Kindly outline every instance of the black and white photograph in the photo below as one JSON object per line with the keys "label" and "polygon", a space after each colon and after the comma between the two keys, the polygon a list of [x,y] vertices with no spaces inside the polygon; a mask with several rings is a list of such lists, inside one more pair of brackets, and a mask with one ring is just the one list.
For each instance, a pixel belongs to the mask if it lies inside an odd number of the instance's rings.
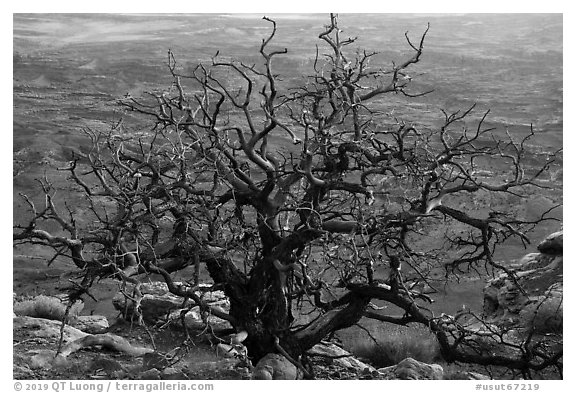
{"label": "black and white photograph", "polygon": [[116,391],[135,390],[153,380],[159,390],[213,390],[212,381],[291,380],[469,381],[469,390],[499,390],[495,381],[512,381],[517,390],[539,390],[538,381],[564,381],[563,298],[563,115],[564,13],[525,10],[465,12],[439,7],[397,12],[362,10],[340,12],[336,2],[307,13],[304,7],[288,12],[259,11],[197,12],[192,4],[180,11],[132,12],[72,12],[62,11],[12,12],[12,207],[12,309],[12,378],[22,390],[98,391],[104,380]]}

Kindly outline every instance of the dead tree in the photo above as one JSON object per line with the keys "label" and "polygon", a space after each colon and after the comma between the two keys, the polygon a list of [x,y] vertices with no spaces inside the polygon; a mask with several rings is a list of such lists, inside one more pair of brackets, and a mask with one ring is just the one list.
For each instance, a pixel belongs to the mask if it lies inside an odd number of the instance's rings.
{"label": "dead tree", "polygon": [[[54,204],[54,191],[48,180],[42,181],[46,204],[39,210],[27,196],[33,218],[15,227],[14,242],[39,244],[54,248],[58,256],[71,258],[84,273],[83,286],[87,288],[100,276],[138,282],[143,273],[160,273],[172,293],[193,300],[206,310],[209,306],[196,295],[197,284],[205,271],[215,287],[223,289],[231,302],[230,312],[211,311],[248,335],[245,343],[253,361],[280,349],[296,360],[331,333],[352,326],[365,317],[397,324],[419,323],[429,327],[438,339],[446,360],[501,365],[521,369],[539,369],[558,364],[561,355],[556,346],[539,345],[537,352],[518,345],[514,356],[499,356],[479,348],[477,336],[427,309],[428,295],[418,290],[433,270],[444,266],[448,274],[482,267],[489,271],[508,271],[493,258],[496,247],[510,237],[529,242],[526,232],[542,221],[529,222],[502,213],[479,216],[466,206],[479,193],[522,195],[531,188],[543,187],[538,178],[553,164],[553,155],[537,169],[526,170],[523,163],[530,135],[520,140],[495,138],[485,123],[488,111],[471,121],[475,107],[445,114],[438,128],[415,124],[379,110],[379,102],[392,94],[409,98],[427,93],[412,91],[408,69],[421,60],[428,26],[416,41],[405,35],[411,56],[390,66],[373,65],[378,53],[348,49],[354,47],[357,39],[344,37],[333,14],[319,38],[325,50],[316,54],[311,73],[300,85],[288,84],[275,72],[274,61],[288,53],[286,48],[275,48],[276,22],[264,17],[271,30],[259,46],[260,64],[249,64],[215,55],[209,64],[201,64],[184,72],[171,51],[167,60],[174,83],[167,89],[120,100],[122,108],[154,123],[149,128],[137,129],[117,124],[107,135],[87,131],[92,147],[88,153],[78,154],[65,170],[89,203],[82,223],[71,209],[64,215]],[[175,283],[171,273],[196,264],[195,278],[190,285]],[[482,175],[484,162],[498,160],[511,169],[507,173]],[[374,309],[372,301],[388,302],[403,310],[403,315],[388,315]],[[431,229],[446,228],[444,239],[431,239]],[[50,232],[42,226],[49,221],[60,225],[61,231]]]}

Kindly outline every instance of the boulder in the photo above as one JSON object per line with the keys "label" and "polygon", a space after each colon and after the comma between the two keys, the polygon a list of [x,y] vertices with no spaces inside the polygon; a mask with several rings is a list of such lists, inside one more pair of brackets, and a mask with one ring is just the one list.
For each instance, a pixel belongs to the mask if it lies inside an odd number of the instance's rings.
{"label": "boulder", "polygon": [[[228,321],[219,318],[211,314],[202,315],[199,306],[195,306],[189,310],[187,309],[179,309],[175,310],[168,315],[168,320],[173,321],[178,324],[182,324],[182,320],[181,316],[182,312],[186,312],[184,318],[184,323],[187,328],[193,330],[201,330],[205,328],[206,324],[209,324],[213,330],[223,330],[232,328]],[[219,307],[221,311],[226,311],[224,308]]]}
{"label": "boulder", "polygon": [[533,332],[542,334],[551,333],[561,333],[563,325],[563,268],[562,245],[562,232],[558,232],[547,237],[538,247],[541,252],[528,254],[512,267],[516,277],[517,282],[504,273],[488,282],[484,289],[484,300],[483,313],[488,322],[506,330],[513,329],[517,337],[522,338],[522,332],[534,328]]}
{"label": "boulder", "polygon": [[87,333],[96,334],[105,333],[109,327],[109,323],[106,317],[98,315],[92,315],[88,316],[79,316],[75,318],[73,325],[76,328]]}
{"label": "boulder", "polygon": [[308,355],[313,356],[319,356],[333,359],[334,363],[346,368],[355,370],[359,373],[372,372],[376,371],[375,368],[357,359],[349,352],[339,347],[333,343],[327,342],[321,342],[307,351]]}
{"label": "boulder", "polygon": [[[182,310],[188,310],[192,304],[188,299],[185,303],[183,298],[176,296],[169,292],[167,285],[162,282],[155,282],[141,284],[140,289],[142,296],[140,307],[144,321],[148,323],[154,324],[160,321],[174,320],[179,322]],[[201,315],[199,307],[195,306],[187,312],[184,319],[188,328],[192,329],[205,328],[204,319],[215,328],[231,328],[228,323],[212,315]],[[211,291],[201,290],[196,293],[211,306],[216,307],[225,312],[228,312],[230,307],[229,301],[223,292],[219,290],[215,291]],[[134,301],[126,299],[125,293],[119,292],[113,297],[113,305],[121,313],[124,318],[129,320],[133,318],[134,314]],[[134,292],[134,286],[129,286],[124,292],[130,294]],[[176,283],[177,286],[182,283]]]}
{"label": "boulder", "polygon": [[411,358],[406,358],[395,366],[388,367],[378,370],[381,375],[386,379],[393,380],[441,380],[444,376],[444,370],[440,365],[423,363]]}
{"label": "boulder", "polygon": [[279,354],[270,353],[263,357],[256,365],[252,373],[252,380],[292,380],[301,379],[301,374],[297,367],[293,364],[285,357]]}
{"label": "boulder", "polygon": [[[182,307],[183,299],[170,293],[167,288],[166,284],[158,282],[142,284],[140,288],[142,296],[140,307],[144,321],[153,324],[162,318],[166,318],[172,310]],[[123,292],[118,292],[112,299],[113,305],[121,314],[126,319],[131,320],[135,313],[135,302],[127,299]],[[129,286],[124,292],[130,295],[134,294],[134,286]]]}
{"label": "boulder", "polygon": [[102,334],[87,335],[87,336],[72,342],[65,344],[61,349],[61,355],[65,357],[81,349],[91,347],[101,347],[106,349],[124,353],[130,356],[137,357],[143,356],[154,351],[154,349],[132,345],[126,338],[110,333],[106,333]]}
{"label": "boulder", "polygon": [[[40,370],[44,372],[48,370],[74,368],[75,372],[92,372],[97,369],[100,376],[117,377],[125,376],[126,371],[117,358],[109,354],[110,349],[133,357],[142,356],[154,350],[147,348],[134,346],[123,337],[108,333],[102,334],[88,334],[76,328],[65,325],[62,331],[62,344],[59,348],[62,325],[60,321],[24,316],[13,317],[13,329],[14,351],[13,358],[15,375],[24,376],[29,374],[36,375],[32,370]],[[84,348],[89,347],[103,348],[103,352],[97,353],[93,350],[90,356],[92,360],[87,368],[85,359],[72,358],[70,355]],[[81,367],[84,371],[78,371]],[[60,349],[59,354],[55,352]]]}
{"label": "boulder", "polygon": [[[62,323],[58,321],[40,318],[36,318],[27,316],[17,316],[13,318],[13,331],[15,332],[14,337],[18,336],[18,340],[35,339],[40,338],[52,344],[57,344],[60,338],[60,331]],[[87,336],[88,334],[76,328],[66,325],[63,332],[63,337],[64,343],[72,342]]]}

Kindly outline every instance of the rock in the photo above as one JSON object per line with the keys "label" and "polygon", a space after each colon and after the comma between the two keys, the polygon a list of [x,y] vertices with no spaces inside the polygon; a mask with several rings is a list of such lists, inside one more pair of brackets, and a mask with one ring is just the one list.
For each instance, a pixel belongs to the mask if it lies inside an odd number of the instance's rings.
{"label": "rock", "polygon": [[563,231],[559,231],[552,234],[545,238],[537,247],[540,252],[544,254],[555,255],[562,255],[563,251]]}
{"label": "rock", "polygon": [[105,333],[109,328],[109,322],[105,316],[95,315],[89,316],[78,316],[75,320],[73,326],[82,331],[92,334],[96,334]]}
{"label": "rock", "polygon": [[[144,321],[153,324],[159,320],[167,317],[172,310],[182,307],[182,298],[176,296],[169,293],[165,293],[159,294],[156,287],[149,288],[151,292],[148,292],[147,284],[142,284],[142,297],[140,307]],[[123,317],[128,320],[132,319],[135,313],[134,302],[130,299],[129,302],[121,291],[113,297],[112,302],[115,308],[120,311]],[[133,293],[128,290],[127,293]]]}
{"label": "rock", "polygon": [[326,342],[321,342],[306,352],[311,356],[320,356],[334,359],[334,363],[347,368],[355,370],[359,372],[373,372],[377,370],[375,368],[353,357],[352,354],[332,343]]}
{"label": "rock", "polygon": [[393,373],[394,370],[396,366],[387,366],[389,367],[380,368],[376,370],[381,374],[386,374]]}
{"label": "rock", "polygon": [[[192,303],[188,300],[185,304],[182,298],[174,295],[170,293],[166,284],[162,282],[155,282],[151,283],[145,283],[140,286],[140,291],[142,295],[140,307],[144,321],[154,324],[161,320],[171,319],[176,320],[180,320],[180,312],[189,308]],[[211,306],[216,307],[225,312],[228,312],[230,306],[229,301],[223,292],[219,290],[217,291],[198,291],[197,294]],[[114,297],[112,301],[115,308],[122,313],[124,318],[130,320],[134,314],[134,302],[131,300],[127,301],[123,293],[119,292]],[[205,325],[200,314],[199,307],[195,306],[185,315],[185,322],[190,329],[204,328]],[[206,318],[209,324],[219,325],[212,327],[221,328],[231,328],[228,323],[212,315],[207,315]],[[124,291],[132,295],[134,286],[130,286]],[[177,282],[176,285],[183,284]]]}
{"label": "rock", "polygon": [[[219,318],[213,315],[207,314],[202,317],[199,306],[196,306],[186,312],[184,319],[184,323],[188,329],[195,330],[203,330],[206,326],[206,322],[211,326],[213,330],[222,330],[231,329],[232,327],[228,321]],[[171,312],[168,319],[181,324],[181,316],[182,308]],[[222,311],[227,311],[222,309]]]}
{"label": "rock", "polygon": [[443,377],[445,378],[443,379],[454,380],[488,380],[492,379],[488,376],[480,373],[467,371],[457,371],[455,372],[449,373]]}
{"label": "rock", "polygon": [[233,345],[223,343],[219,343],[216,347],[216,354],[221,357],[228,358],[235,358],[242,357],[247,355],[247,350],[245,346],[241,344]]}
{"label": "rock", "polygon": [[110,333],[103,334],[88,335],[85,337],[75,341],[63,345],[60,352],[62,356],[66,357],[75,352],[84,348],[93,347],[101,347],[109,350],[113,350],[119,352],[135,357],[143,356],[154,351],[153,349],[145,347],[133,346],[126,338]]}
{"label": "rock", "polygon": [[467,378],[464,379],[471,380],[488,380],[492,379],[490,377],[480,373],[474,372],[465,372]]}
{"label": "rock", "polygon": [[180,370],[177,369],[173,367],[168,367],[163,370],[162,371],[160,377],[163,380],[187,380],[188,378],[186,374]]}
{"label": "rock", "polygon": [[[55,349],[57,348],[60,338],[61,322],[42,318],[36,318],[28,316],[17,316],[13,318],[13,337],[16,342],[21,343],[28,342],[41,343],[55,350],[41,349],[20,353],[18,359],[14,355],[14,360],[18,360],[19,363],[27,364],[30,369],[37,369],[48,370],[54,368],[68,367],[69,363],[64,357],[60,355],[56,357]],[[75,328],[65,325],[63,332],[63,343],[66,344],[88,336],[87,334]]]}
{"label": "rock", "polygon": [[252,380],[293,380],[300,379],[301,375],[297,367],[282,355],[270,353],[265,356],[258,362],[253,371],[252,376]]}
{"label": "rock", "polygon": [[511,266],[513,269],[520,270],[529,270],[542,267],[548,264],[550,260],[543,258],[542,254],[538,252],[530,253],[521,258],[518,264]]}
{"label": "rock", "polygon": [[443,379],[444,371],[440,365],[434,364],[427,364],[416,360],[412,358],[406,358],[399,363],[390,370],[391,374],[395,377],[392,379],[409,380],[439,380]]}
{"label": "rock", "polygon": [[[13,319],[13,330],[20,335],[24,336],[23,339],[30,338],[43,338],[52,343],[58,343],[60,336],[61,322],[47,319],[30,317],[28,316],[18,316]],[[78,340],[88,335],[88,334],[70,326],[66,325],[64,329],[63,336],[64,343]]]}
{"label": "rock", "polygon": [[557,333],[562,334],[563,330],[563,309],[562,282],[550,287],[545,295],[537,296],[532,297],[530,301],[521,309],[518,315],[519,319],[520,326],[533,326],[535,332],[540,333]]}
{"label": "rock", "polygon": [[523,290],[505,273],[488,282],[484,289],[484,300],[483,313],[488,322],[505,330],[510,329],[515,329],[516,341],[521,340],[523,332],[535,328],[533,332],[541,334],[552,333],[561,333],[563,325],[563,269],[562,244],[562,232],[557,232],[547,237],[537,248],[542,252],[527,254],[514,268],[518,283]]}

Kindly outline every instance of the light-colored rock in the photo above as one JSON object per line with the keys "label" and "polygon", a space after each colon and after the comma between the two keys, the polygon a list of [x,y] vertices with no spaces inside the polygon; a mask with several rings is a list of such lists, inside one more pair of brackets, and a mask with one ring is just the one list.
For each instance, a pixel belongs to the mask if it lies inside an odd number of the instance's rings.
{"label": "light-colored rock", "polygon": [[132,345],[126,338],[110,333],[101,334],[87,335],[87,336],[78,340],[65,344],[61,349],[62,356],[67,356],[81,349],[96,346],[124,353],[130,356],[138,357],[155,351],[150,348]]}
{"label": "light-colored rock", "polygon": [[492,379],[488,376],[480,373],[474,372],[466,372],[467,378],[465,379],[472,380],[489,380]]}
{"label": "light-colored rock", "polygon": [[522,331],[535,328],[534,333],[557,333],[562,331],[563,323],[562,313],[563,309],[563,258],[561,254],[562,231],[549,236],[542,244],[547,245],[541,248],[549,253],[531,253],[522,258],[519,264],[514,267],[514,272],[517,279],[517,283],[504,273],[488,282],[484,289],[484,303],[483,312],[488,322],[504,329],[515,329],[517,338],[521,338]]}
{"label": "light-colored rock", "polygon": [[395,366],[390,366],[382,368],[377,369],[378,373],[383,374],[388,374],[393,373],[394,370],[396,366],[394,365]]}
{"label": "light-colored rock", "polygon": [[[143,291],[140,307],[144,321],[151,323],[156,323],[159,319],[167,317],[172,310],[182,307],[182,298],[176,296],[168,293],[163,294],[147,293]],[[131,320],[135,313],[134,304],[132,300],[127,300],[123,293],[116,294],[112,300],[114,306],[122,315],[126,319]]]}
{"label": "light-colored rock", "polygon": [[[19,354],[21,362],[25,363],[32,369],[37,369],[48,370],[57,367],[65,367],[70,363],[62,355],[56,356],[56,351],[60,338],[61,321],[25,316],[17,316],[13,318],[13,333],[19,342],[25,342],[30,341],[43,343],[54,349],[42,349],[24,352]],[[66,325],[63,331],[63,344],[65,345],[88,336],[87,334],[73,327]]]}
{"label": "light-colored rock", "polygon": [[[228,321],[219,318],[211,314],[206,314],[203,319],[198,305],[189,310],[179,309],[171,312],[168,319],[177,323],[181,323],[181,312],[186,311],[184,318],[184,323],[188,329],[196,330],[205,328],[207,322],[214,330],[221,330],[228,329],[232,327]],[[227,310],[221,309],[222,312]]]}
{"label": "light-colored rock", "polygon": [[394,377],[389,379],[412,380],[439,380],[443,379],[444,371],[440,365],[423,363],[411,358],[406,358],[399,363],[392,369],[388,372]]}
{"label": "light-colored rock", "polygon": [[216,347],[216,352],[217,356],[228,358],[235,358],[242,357],[247,355],[247,350],[245,346],[241,344],[232,345],[223,343],[219,343]]}
{"label": "light-colored rock", "polygon": [[[176,321],[180,320],[180,313],[191,305],[191,301],[183,302],[183,298],[174,295],[170,293],[166,284],[162,282],[154,282],[142,284],[139,289],[142,295],[140,307],[144,321],[153,324],[161,320],[171,319]],[[227,312],[230,307],[229,301],[223,292],[219,290],[210,292],[202,290],[197,292],[197,295],[207,302],[211,307],[216,307],[222,311]],[[131,319],[134,314],[134,302],[131,300],[127,300],[123,293],[119,292],[113,297],[113,304],[116,309],[120,311],[125,319]],[[200,314],[199,307],[195,306],[185,315],[185,322],[188,328],[195,329],[200,328],[204,328],[205,324]],[[231,328],[228,323],[212,315],[205,316],[209,324],[216,328]],[[133,286],[130,286],[124,291],[129,294],[133,294]],[[176,283],[177,286],[182,283]]]}
{"label": "light-colored rock", "polygon": [[[19,330],[19,333],[26,332],[28,333],[26,335],[32,338],[44,338],[51,342],[57,343],[60,337],[61,322],[47,319],[30,317],[28,316],[18,316],[13,319],[13,330]],[[73,327],[66,325],[63,334],[63,339],[65,343],[80,339],[88,335],[87,333]]]}
{"label": "light-colored rock", "polygon": [[109,322],[105,316],[95,315],[91,315],[89,316],[78,316],[74,321],[74,326],[78,329],[87,333],[94,334],[98,334],[106,332],[109,328]]}
{"label": "light-colored rock", "polygon": [[265,356],[258,362],[253,371],[252,375],[252,379],[257,380],[295,380],[301,378],[301,374],[296,366],[283,356],[282,355],[270,353]]}
{"label": "light-colored rock", "polygon": [[356,370],[359,372],[366,372],[364,371],[373,372],[377,370],[375,368],[357,359],[349,352],[332,343],[326,342],[321,342],[306,352],[311,356],[320,356],[334,359],[334,363],[347,368]]}
{"label": "light-colored rock", "polygon": [[445,374],[444,378],[450,380],[488,380],[492,379],[488,376],[480,373],[468,371],[458,371],[454,372]]}

